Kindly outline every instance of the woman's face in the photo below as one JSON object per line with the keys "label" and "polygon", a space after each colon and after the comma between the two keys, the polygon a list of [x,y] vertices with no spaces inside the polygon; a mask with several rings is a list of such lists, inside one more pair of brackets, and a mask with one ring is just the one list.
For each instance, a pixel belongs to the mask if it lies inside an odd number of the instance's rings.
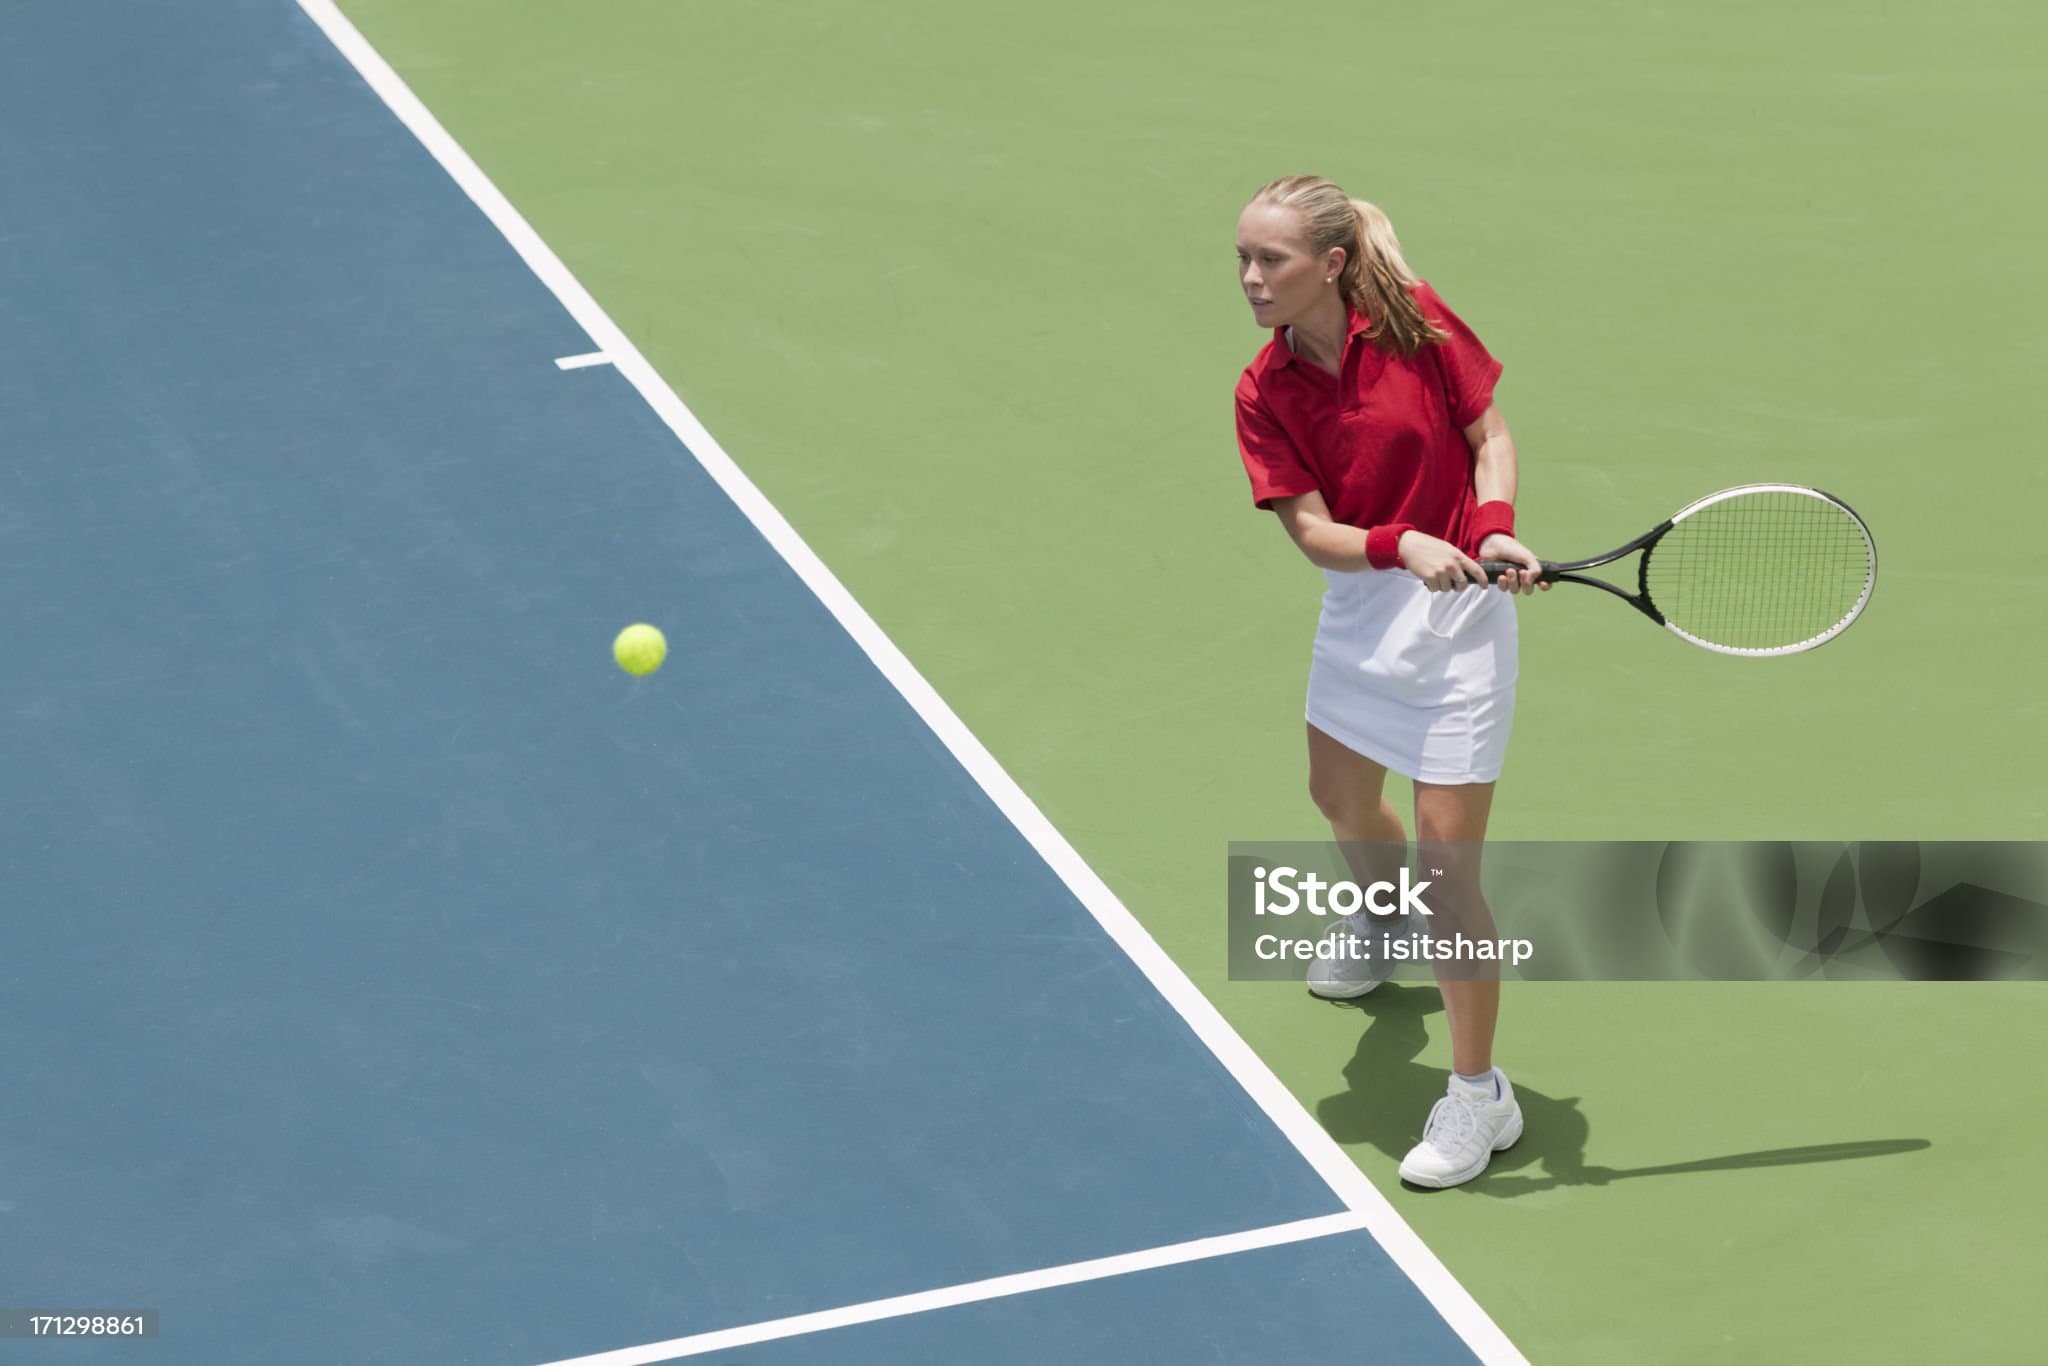
{"label": "woman's face", "polygon": [[1241,213],[1237,231],[1237,251],[1241,287],[1253,309],[1254,321],[1263,328],[1278,328],[1307,320],[1341,263],[1341,248],[1326,254],[1327,260],[1311,255],[1297,211],[1269,204],[1253,203]]}

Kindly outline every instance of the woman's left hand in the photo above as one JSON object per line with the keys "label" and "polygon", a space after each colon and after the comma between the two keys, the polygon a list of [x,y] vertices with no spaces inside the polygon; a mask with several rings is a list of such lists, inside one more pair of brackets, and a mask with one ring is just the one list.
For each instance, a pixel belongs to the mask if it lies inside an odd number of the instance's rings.
{"label": "woman's left hand", "polygon": [[1494,533],[1484,539],[1475,558],[1481,561],[1495,560],[1513,563],[1521,568],[1502,573],[1495,581],[1505,591],[1528,593],[1539,588],[1547,592],[1553,585],[1549,582],[1537,582],[1542,569],[1541,561],[1515,538],[1502,533]]}

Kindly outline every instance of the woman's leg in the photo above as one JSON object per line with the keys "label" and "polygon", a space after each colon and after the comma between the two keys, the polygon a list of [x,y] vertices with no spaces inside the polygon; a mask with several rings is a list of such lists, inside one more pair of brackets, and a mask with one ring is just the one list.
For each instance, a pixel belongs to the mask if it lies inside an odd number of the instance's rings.
{"label": "woman's leg", "polygon": [[1307,726],[1310,795],[1330,825],[1337,841],[1347,844],[1384,844],[1405,847],[1407,836],[1397,813],[1384,796],[1385,767],[1351,750],[1312,725]]}
{"label": "woman's leg", "polygon": [[[1407,859],[1406,837],[1401,822],[1383,793],[1387,769],[1351,750],[1311,725],[1308,729],[1311,795],[1328,821],[1353,879],[1362,886],[1397,879]],[[1355,914],[1329,927],[1333,950],[1339,935],[1363,936],[1368,947],[1368,957],[1320,956],[1306,974],[1309,992],[1325,999],[1349,1000],[1373,991],[1392,973],[1383,932],[1397,927],[1379,926],[1363,914]]]}
{"label": "woman's leg", "polygon": [[[1447,786],[1415,782],[1418,861],[1422,866],[1444,868],[1453,875],[1452,887],[1471,899],[1449,910],[1454,923],[1442,929],[1460,928],[1470,937],[1491,937],[1492,919],[1479,894],[1479,858],[1494,792],[1494,783]],[[1454,1070],[1468,1077],[1485,1073],[1493,1066],[1492,1050],[1499,1008],[1500,984],[1497,975],[1476,981],[1470,964],[1438,977],[1452,1038]]]}
{"label": "woman's leg", "polygon": [[[1454,1075],[1430,1115],[1420,1142],[1409,1152],[1398,1170],[1402,1179],[1422,1186],[1445,1187],[1468,1181],[1485,1170],[1493,1153],[1511,1146],[1523,1133],[1523,1118],[1511,1084],[1492,1064],[1492,1047],[1500,995],[1497,962],[1440,964],[1437,976],[1452,1034]],[[1442,870],[1441,882],[1429,896],[1432,936],[1441,940],[1460,934],[1473,939],[1494,937],[1492,918],[1479,889],[1480,850],[1493,794],[1493,784],[1446,786],[1416,782],[1418,864],[1425,870]]]}

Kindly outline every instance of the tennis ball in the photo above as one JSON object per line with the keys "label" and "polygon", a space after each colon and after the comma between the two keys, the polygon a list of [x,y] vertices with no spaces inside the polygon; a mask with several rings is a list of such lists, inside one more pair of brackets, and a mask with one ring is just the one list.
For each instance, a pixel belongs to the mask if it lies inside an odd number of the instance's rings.
{"label": "tennis ball", "polygon": [[647,675],[658,669],[664,661],[666,653],[666,642],[662,632],[653,626],[642,623],[628,626],[619,633],[614,643],[614,656],[620,667],[630,674]]}

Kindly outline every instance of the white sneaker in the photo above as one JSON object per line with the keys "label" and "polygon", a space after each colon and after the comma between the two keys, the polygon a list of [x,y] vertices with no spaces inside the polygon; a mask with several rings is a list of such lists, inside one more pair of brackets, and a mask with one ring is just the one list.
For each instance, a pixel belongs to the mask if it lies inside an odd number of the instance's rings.
{"label": "white sneaker", "polygon": [[1391,976],[1394,964],[1386,960],[1380,928],[1372,917],[1360,912],[1334,922],[1320,943],[1343,948],[1363,948],[1372,954],[1370,958],[1341,957],[1319,958],[1312,961],[1307,974],[1307,985],[1311,994],[1326,999],[1351,999],[1369,993]]}
{"label": "white sneaker", "polygon": [[1496,1098],[1488,1087],[1465,1082],[1453,1073],[1446,1096],[1435,1104],[1429,1116],[1422,1141],[1409,1151],[1398,1170],[1400,1178],[1415,1185],[1440,1188],[1461,1184],[1484,1172],[1492,1153],[1512,1146],[1523,1133],[1523,1117],[1507,1074],[1495,1069],[1500,1095]]}

